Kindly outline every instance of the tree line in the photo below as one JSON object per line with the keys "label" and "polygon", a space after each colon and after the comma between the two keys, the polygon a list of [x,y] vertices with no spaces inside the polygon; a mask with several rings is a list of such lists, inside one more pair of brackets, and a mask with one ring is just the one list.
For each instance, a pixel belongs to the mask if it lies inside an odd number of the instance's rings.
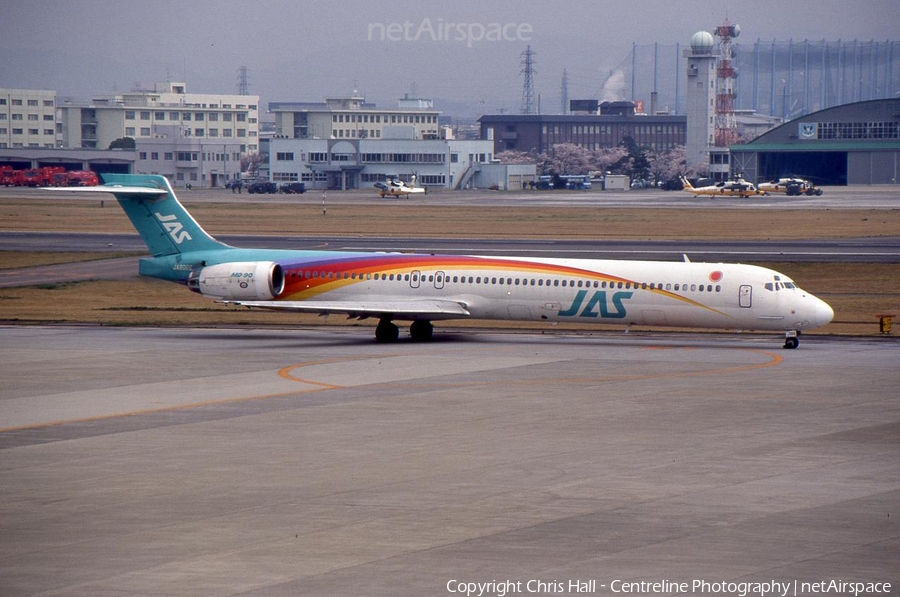
{"label": "tree line", "polygon": [[572,143],[554,144],[547,150],[539,154],[510,150],[496,154],[495,158],[506,164],[535,164],[540,175],[584,175],[594,172],[598,172],[628,175],[631,180],[647,181],[655,184],[678,179],[682,176],[692,177],[708,174],[702,165],[687,163],[685,146],[677,146],[672,149],[658,152],[650,149],[638,146],[631,137],[626,137],[621,144],[615,147],[591,150]]}

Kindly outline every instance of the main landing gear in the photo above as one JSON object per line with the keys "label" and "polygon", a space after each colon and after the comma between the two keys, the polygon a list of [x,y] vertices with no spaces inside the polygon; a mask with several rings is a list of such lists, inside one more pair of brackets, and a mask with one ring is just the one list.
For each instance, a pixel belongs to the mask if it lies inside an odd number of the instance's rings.
{"label": "main landing gear", "polygon": [[799,336],[800,332],[795,330],[790,330],[786,332],[784,348],[787,349],[796,349],[799,345]]}
{"label": "main landing gear", "polygon": [[[375,331],[375,338],[378,343],[390,343],[398,341],[399,337],[399,329],[397,325],[393,323],[391,319],[386,316],[380,319]],[[410,336],[415,341],[426,341],[432,339],[434,327],[431,322],[426,320],[415,320],[410,326]]]}

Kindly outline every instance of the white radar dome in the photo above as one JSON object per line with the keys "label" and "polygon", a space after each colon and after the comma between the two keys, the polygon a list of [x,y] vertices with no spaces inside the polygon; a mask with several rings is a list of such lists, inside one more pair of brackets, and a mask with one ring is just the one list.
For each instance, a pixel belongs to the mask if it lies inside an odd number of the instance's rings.
{"label": "white radar dome", "polygon": [[715,42],[712,34],[706,31],[699,31],[692,36],[690,44],[692,49],[696,52],[710,52],[713,47]]}

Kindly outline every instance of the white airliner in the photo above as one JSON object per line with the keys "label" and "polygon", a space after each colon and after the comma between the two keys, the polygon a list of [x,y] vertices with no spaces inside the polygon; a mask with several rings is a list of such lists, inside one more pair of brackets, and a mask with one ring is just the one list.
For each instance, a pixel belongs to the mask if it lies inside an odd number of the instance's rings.
{"label": "white airliner", "polygon": [[798,287],[790,278],[772,269],[741,264],[645,261],[534,258],[366,252],[252,249],[231,247],[210,237],[180,204],[166,178],[158,175],[106,175],[104,186],[65,189],[71,191],[104,191],[114,194],[154,256],[140,260],[140,274],[178,282],[203,295],[222,302],[254,308],[327,314],[340,312],[354,318],[378,318],[375,337],[379,342],[397,341],[400,332],[394,321],[409,321],[411,338],[424,341],[432,337],[434,320],[475,319],[594,323],[715,329],[776,331],[785,333],[785,348],[797,348],[799,332],[828,324],[834,316],[830,305]]}

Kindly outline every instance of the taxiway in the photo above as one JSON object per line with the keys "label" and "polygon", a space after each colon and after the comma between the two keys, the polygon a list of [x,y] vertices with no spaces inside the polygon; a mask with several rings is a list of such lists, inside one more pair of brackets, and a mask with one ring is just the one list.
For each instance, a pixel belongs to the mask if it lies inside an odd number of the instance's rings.
{"label": "taxiway", "polygon": [[435,342],[375,345],[369,329],[163,329],[86,327],[0,327],[0,537],[0,582],[3,596],[78,595],[447,595],[458,583],[504,581],[553,581],[596,580],[597,593],[610,594],[611,581],[864,581],[897,583],[900,536],[900,402],[897,392],[897,343],[878,339],[810,338],[797,351],[781,351],[778,337],[747,335],[508,333],[440,329]]}

